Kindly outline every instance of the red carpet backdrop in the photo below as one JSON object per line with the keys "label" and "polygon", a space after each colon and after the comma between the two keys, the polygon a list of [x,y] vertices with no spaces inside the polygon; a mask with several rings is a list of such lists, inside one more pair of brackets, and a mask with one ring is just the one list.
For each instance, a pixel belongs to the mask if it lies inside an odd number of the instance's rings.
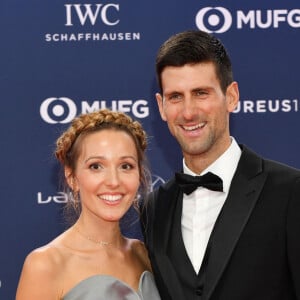
{"label": "red carpet backdrop", "polygon": [[[135,0],[120,1],[66,0],[39,1],[35,0],[0,0],[0,50],[1,137],[0,228],[0,300],[13,300],[24,257],[33,249],[48,242],[66,228],[62,213],[65,196],[60,187],[60,168],[53,155],[55,140],[77,114],[83,113],[106,107],[123,111],[142,122],[149,135],[149,146],[148,155],[155,187],[166,180],[181,168],[181,153],[176,143],[170,135],[165,123],[161,121],[156,105],[155,94],[158,90],[155,75],[155,58],[158,47],[172,34],[189,29],[199,29],[211,32],[223,41],[232,58],[235,80],[239,82],[240,92],[240,105],[232,116],[232,134],[238,140],[264,156],[300,168],[300,99],[300,5],[298,0],[289,1],[267,0],[224,1],[204,0],[200,1],[180,0],[151,1]],[[141,238],[138,224],[131,219],[124,223],[124,234]]]}

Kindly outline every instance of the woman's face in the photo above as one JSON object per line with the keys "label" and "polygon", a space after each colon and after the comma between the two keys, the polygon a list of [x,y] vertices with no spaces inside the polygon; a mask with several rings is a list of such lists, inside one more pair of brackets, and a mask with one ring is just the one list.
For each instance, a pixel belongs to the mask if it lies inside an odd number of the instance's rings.
{"label": "woman's face", "polygon": [[112,129],[105,129],[89,134],[82,139],[80,147],[80,154],[76,166],[73,187],[74,190],[79,191],[82,207],[82,212],[85,216],[89,215],[107,221],[119,221],[131,206],[139,188],[140,180],[138,155],[135,144],[131,136],[124,131]]}

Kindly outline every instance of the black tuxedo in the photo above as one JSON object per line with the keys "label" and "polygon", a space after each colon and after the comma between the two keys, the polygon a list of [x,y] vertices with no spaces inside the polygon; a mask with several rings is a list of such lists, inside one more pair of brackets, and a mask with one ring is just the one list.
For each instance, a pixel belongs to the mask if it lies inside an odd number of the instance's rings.
{"label": "black tuxedo", "polygon": [[[206,300],[281,300],[300,299],[300,171],[272,161],[263,159],[242,145],[242,154],[231,184],[228,196],[216,222],[208,244],[203,264],[199,274],[194,273],[183,246],[181,231],[176,214],[180,220],[182,194],[174,178],[149,195],[142,213],[142,225],[146,245],[148,249],[154,273],[162,299],[183,300],[197,299]],[[189,284],[194,287],[187,295],[185,279],[190,280]],[[181,256],[182,262],[177,263]]]}

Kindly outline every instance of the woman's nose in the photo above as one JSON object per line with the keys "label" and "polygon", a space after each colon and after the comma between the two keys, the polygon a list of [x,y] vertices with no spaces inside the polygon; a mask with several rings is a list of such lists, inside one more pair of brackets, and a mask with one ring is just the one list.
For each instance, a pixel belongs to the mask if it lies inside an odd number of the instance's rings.
{"label": "woman's nose", "polygon": [[120,182],[120,179],[118,171],[115,169],[108,169],[105,175],[105,183],[110,186],[118,186]]}

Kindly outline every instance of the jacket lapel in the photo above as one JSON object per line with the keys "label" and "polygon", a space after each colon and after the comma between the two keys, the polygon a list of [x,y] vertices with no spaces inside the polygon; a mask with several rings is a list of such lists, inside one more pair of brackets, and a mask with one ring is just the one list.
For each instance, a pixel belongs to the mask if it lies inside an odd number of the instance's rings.
{"label": "jacket lapel", "polygon": [[153,240],[153,248],[157,265],[167,287],[169,293],[173,299],[184,299],[183,291],[182,291],[180,283],[177,276],[172,264],[167,255],[167,248],[171,232],[171,228],[176,204],[180,197],[182,197],[182,193],[180,192],[179,188],[175,182],[175,180],[171,180],[167,185],[160,187],[159,196],[155,202],[155,212],[154,210],[155,220],[153,230],[154,237]]}
{"label": "jacket lapel", "polygon": [[203,297],[203,300],[209,300],[227,264],[241,234],[249,218],[257,200],[265,182],[267,174],[262,171],[262,160],[255,154],[244,147],[238,167],[232,181],[229,193],[215,226],[208,245],[209,259],[206,271],[206,280]]}

